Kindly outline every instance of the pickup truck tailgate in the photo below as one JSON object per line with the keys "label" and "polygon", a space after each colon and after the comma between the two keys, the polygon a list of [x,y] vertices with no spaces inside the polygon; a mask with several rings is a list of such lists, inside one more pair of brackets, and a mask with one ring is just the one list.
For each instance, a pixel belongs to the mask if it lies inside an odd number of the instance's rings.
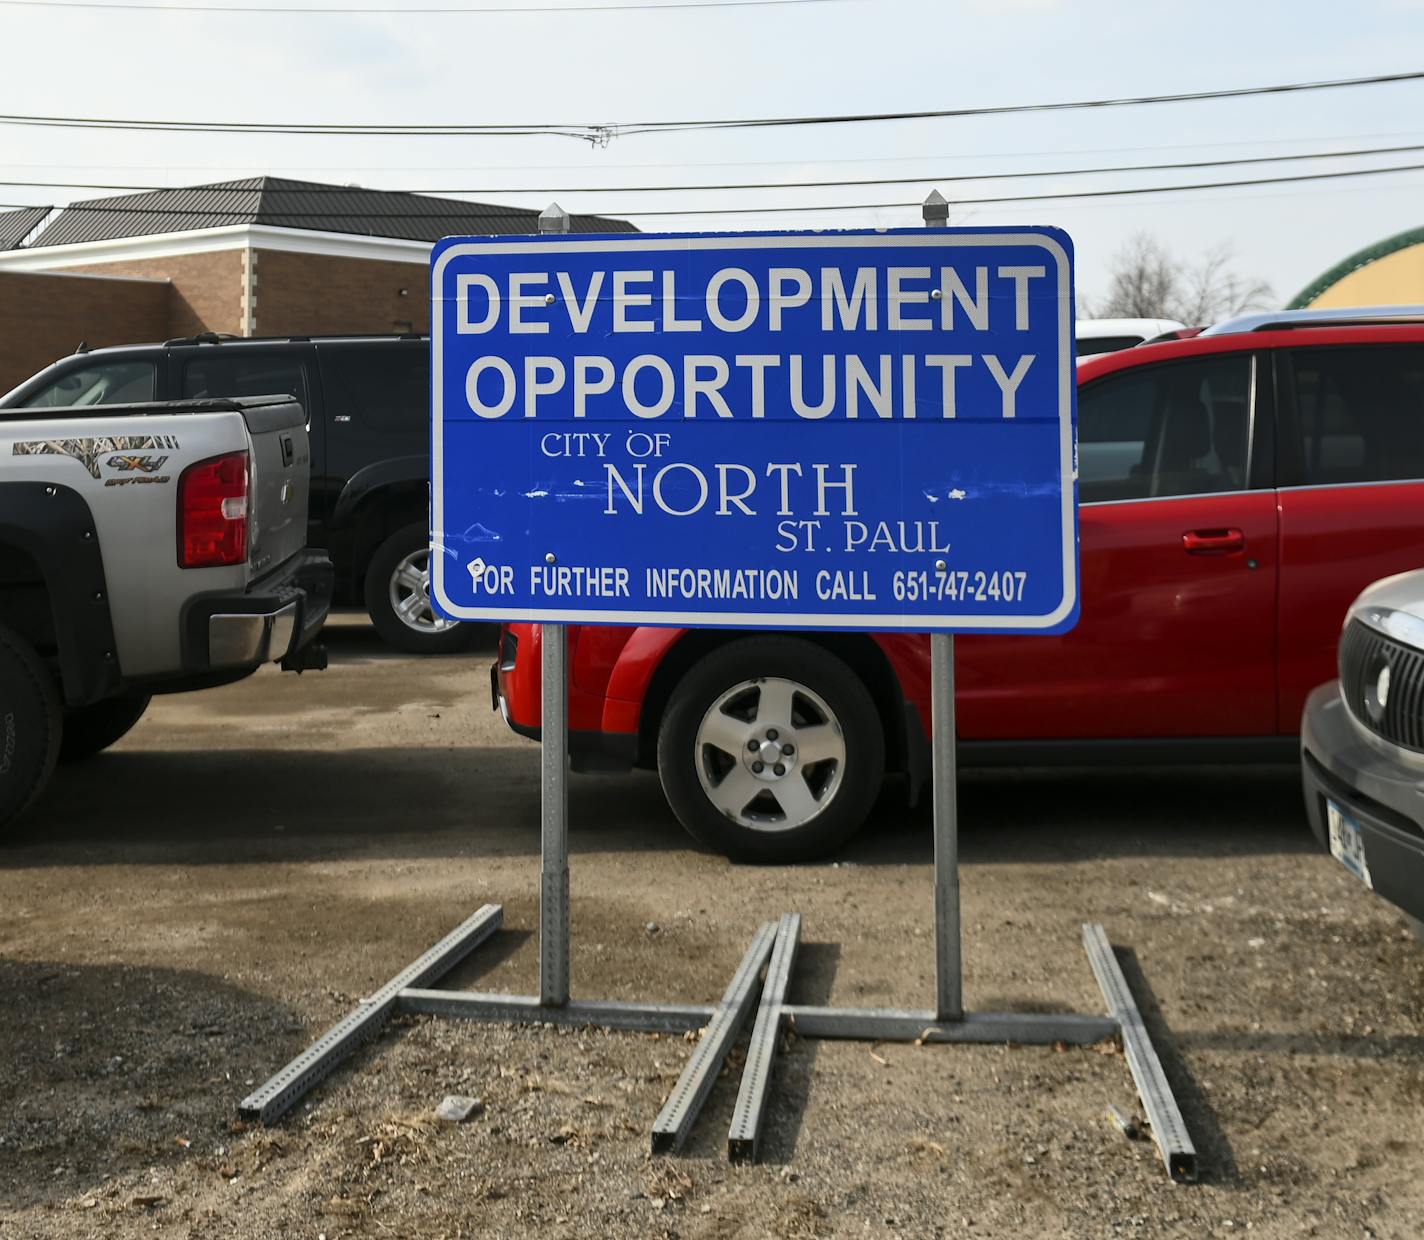
{"label": "pickup truck tailgate", "polygon": [[253,578],[259,578],[301,551],[306,544],[310,458],[308,434],[303,408],[289,397],[282,396],[264,400],[244,402],[243,414],[252,442],[251,475],[249,489],[249,565]]}

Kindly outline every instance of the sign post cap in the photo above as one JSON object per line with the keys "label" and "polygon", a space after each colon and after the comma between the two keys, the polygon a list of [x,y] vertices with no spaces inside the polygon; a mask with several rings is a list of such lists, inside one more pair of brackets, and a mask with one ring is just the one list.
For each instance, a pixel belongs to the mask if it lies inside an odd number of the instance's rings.
{"label": "sign post cap", "polygon": [[922,208],[922,218],[927,223],[947,223],[949,210],[949,204],[937,189],[932,189],[924,201]]}
{"label": "sign post cap", "polygon": [[538,220],[540,233],[567,233],[569,229],[570,218],[567,212],[556,203],[552,203],[540,213]]}

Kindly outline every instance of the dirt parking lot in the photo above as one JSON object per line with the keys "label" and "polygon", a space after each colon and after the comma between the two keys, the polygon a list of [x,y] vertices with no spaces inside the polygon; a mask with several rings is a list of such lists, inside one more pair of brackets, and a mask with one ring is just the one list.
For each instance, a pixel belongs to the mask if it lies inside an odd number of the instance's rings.
{"label": "dirt parking lot", "polygon": [[[973,1009],[1102,1010],[1079,939],[1081,921],[1101,920],[1119,946],[1201,1154],[1202,1184],[1171,1185],[1148,1142],[1128,1142],[1104,1118],[1107,1104],[1136,1105],[1125,1061],[1110,1047],[1063,1050],[792,1041],[779,1066],[760,1166],[729,1166],[724,1147],[736,1080],[721,1080],[684,1156],[651,1159],[647,1131],[691,1047],[680,1037],[493,1027],[401,1017],[273,1129],[238,1123],[236,1101],[483,902],[503,903],[506,926],[446,983],[525,993],[537,989],[538,753],[489,711],[487,655],[421,661],[384,652],[368,630],[343,617],[333,635],[331,670],[298,678],[269,672],[224,690],[163,700],[113,752],[62,773],[44,801],[0,846],[0,1237],[367,1237],[548,1236],[1417,1237],[1424,1233],[1424,950],[1394,913],[1313,848],[1292,770],[966,775],[962,803],[966,1003]],[[792,1001],[924,1007],[933,997],[928,814],[884,801],[872,826],[836,863],[793,869],[740,868],[696,849],[672,819],[651,776],[576,779],[572,794],[573,988],[579,997],[715,1001],[760,921],[794,909],[805,917]],[[447,1093],[479,1096],[484,1113],[457,1127],[432,1117]]]}

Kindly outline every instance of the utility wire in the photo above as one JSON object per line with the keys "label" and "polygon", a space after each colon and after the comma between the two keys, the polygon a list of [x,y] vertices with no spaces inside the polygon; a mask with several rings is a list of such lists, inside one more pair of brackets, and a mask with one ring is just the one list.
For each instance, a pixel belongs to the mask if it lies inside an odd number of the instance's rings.
{"label": "utility wire", "polygon": [[1398,83],[1424,78],[1424,71],[1407,71],[1399,73],[1216,90],[1033,104],[1007,105],[927,111],[880,113],[742,120],[716,120],[640,123],[615,126],[619,134],[642,133],[673,133],[690,131],[813,125],[832,125],[873,122],[967,117],[1121,107],[1204,101]]}
{"label": "utility wire", "polygon": [[0,124],[22,127],[67,128],[87,130],[177,133],[223,133],[277,135],[438,137],[503,136],[558,136],[594,140],[607,126],[570,124],[490,125],[409,125],[360,126],[313,123],[299,123],[280,125],[251,122],[198,122],[167,120],[0,114]]}
{"label": "utility wire", "polygon": [[262,14],[295,15],[299,14],[372,15],[493,15],[627,11],[670,11],[704,9],[781,7],[801,5],[865,2],[861,0],[690,0],[684,3],[600,3],[584,5],[540,5],[369,7],[324,7],[301,5],[254,6],[250,5],[201,5],[142,3],[100,3],[87,0],[0,0],[0,6],[25,8],[162,12],[194,14]]}
{"label": "utility wire", "polygon": [[[1268,145],[1296,146],[1326,142],[1349,142],[1422,137],[1420,129],[1414,129],[1297,137],[1242,138],[1184,143],[1157,143],[1085,148],[1060,146],[1050,150],[999,150],[973,153],[974,157],[995,160],[1093,155],[1117,155],[1144,151],[1167,152]],[[943,157],[934,155],[790,158],[751,160],[677,160],[679,168],[737,168],[909,164],[926,164]],[[446,164],[314,164],[307,162],[299,164],[264,165],[266,175],[306,177],[316,173],[340,173],[347,177],[371,173],[414,172],[425,173],[445,171]],[[178,164],[168,161],[156,164],[99,163],[86,166],[127,173],[159,171],[185,174],[220,173],[233,180],[234,164]],[[587,161],[562,164],[492,164],[481,162],[481,172],[512,172],[521,174],[589,171]],[[665,160],[597,164],[600,171],[667,170],[669,161]],[[12,169],[73,170],[75,161],[41,163],[11,161],[0,166]],[[495,190],[469,192],[516,192],[520,187],[505,187]]]}
{"label": "utility wire", "polygon": [[916,111],[792,117],[633,122],[608,124],[582,122],[378,125],[201,121],[0,114],[0,124],[105,130],[343,136],[565,136],[601,143],[620,135],[756,128],[833,125],[1111,108],[1226,99],[1401,83],[1424,79],[1424,70],[1359,77],[1191,92],[1044,103]]}
{"label": "utility wire", "polygon": [[[381,189],[370,186],[359,187],[364,191],[421,195],[490,194],[656,193],[877,186],[1012,180],[1142,172],[1179,171],[1216,167],[1353,158],[1424,151],[1424,143],[1359,149],[1095,167],[972,173],[929,173],[913,176],[876,178],[655,185],[454,187]],[[171,186],[124,183],[0,180],[0,187],[112,190],[147,192],[199,192],[205,194],[248,194],[304,196],[353,193],[351,187],[327,185],[257,187],[230,185]]]}
{"label": "utility wire", "polygon": [[[1054,193],[951,199],[951,206],[965,206],[1138,196],[1149,194],[1295,183],[1424,170],[1424,163],[1362,169],[1239,180]],[[715,215],[813,212],[818,210],[883,209],[917,208],[920,202],[895,202],[891,203],[845,204],[826,208],[814,206],[787,206],[748,208],[709,208],[705,210],[599,211],[599,215],[617,217],[644,217],[686,215]]]}
{"label": "utility wire", "polygon": [[[1424,170],[1424,163],[1248,179],[1006,196],[952,199],[953,206],[967,206],[1107,198],[1323,181]],[[660,209],[627,211],[601,210],[595,214],[604,219],[778,214],[862,210],[906,209],[916,207],[918,202],[889,202]],[[537,213],[532,209],[482,210],[468,217],[451,210],[431,212],[284,212],[279,219],[344,220],[445,220],[471,226],[483,220],[508,219],[527,221]],[[194,207],[166,208],[99,203],[60,208],[77,213],[119,213],[142,216],[227,216],[249,221],[252,212]],[[41,204],[0,202],[0,207],[32,210]],[[594,213],[577,212],[584,217]]]}

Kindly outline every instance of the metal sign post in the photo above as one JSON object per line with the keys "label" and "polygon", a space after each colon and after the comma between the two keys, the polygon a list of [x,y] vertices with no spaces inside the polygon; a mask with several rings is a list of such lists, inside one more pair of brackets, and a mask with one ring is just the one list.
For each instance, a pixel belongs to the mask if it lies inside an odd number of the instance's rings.
{"label": "metal sign post", "polygon": [[[753,1027],[727,1144],[730,1159],[756,1158],[781,1035],[902,1041],[1081,1045],[1120,1036],[1155,1142],[1173,1179],[1195,1179],[1195,1152],[1157,1054],[1102,926],[1084,926],[1084,945],[1110,1014],[965,1012],[962,993],[955,714],[954,632],[1064,632],[1077,619],[1077,568],[1071,243],[1052,229],[947,229],[948,203],[936,192],[924,203],[925,230],[800,234],[568,237],[568,216],[554,205],[540,217],[540,238],[448,238],[432,255],[432,539],[467,563],[455,572],[434,555],[432,596],[454,619],[525,619],[542,623],[540,986],[537,997],[427,988],[499,925],[500,906],[486,906],[239,1105],[243,1114],[274,1121],[395,1010],[483,1020],[705,1032],[651,1132],[654,1153],[679,1149],[746,1022]],[[802,925],[797,912],[761,924],[719,1004],[589,1001],[570,998],[568,814],[568,622],[930,631],[936,1001],[932,1010],[808,1006],[787,1002]],[[819,395],[807,394],[806,369],[821,370]]]}
{"label": "metal sign post", "polygon": [[934,895],[936,946],[936,1020],[957,1021],[963,1018],[959,874],[958,870],[957,735],[954,692],[954,637],[950,634],[931,635],[931,691],[934,860]]}
{"label": "metal sign post", "polygon": [[[568,710],[567,627],[561,624],[545,624],[541,630],[541,779],[540,1004],[556,1008],[567,1004],[570,996],[569,921],[570,882],[568,860]],[[540,234],[563,234],[569,231],[569,216],[555,203],[539,215]],[[552,551],[545,556],[551,566],[557,559]]]}
{"label": "metal sign post", "polygon": [[570,991],[569,938],[570,879],[568,861],[567,785],[569,769],[567,736],[568,730],[567,629],[561,625],[546,625],[541,632],[542,710],[541,745],[541,842],[540,995],[542,1004],[556,1008],[568,1002]]}
{"label": "metal sign post", "polygon": [[[955,650],[953,633],[931,634],[931,723],[936,969],[936,1017],[944,1022],[963,1019],[960,908],[958,857],[957,724],[955,706]],[[932,190],[921,210],[926,227],[946,227],[948,222],[948,203],[936,190]],[[938,571],[948,570],[945,561],[935,563]]]}

